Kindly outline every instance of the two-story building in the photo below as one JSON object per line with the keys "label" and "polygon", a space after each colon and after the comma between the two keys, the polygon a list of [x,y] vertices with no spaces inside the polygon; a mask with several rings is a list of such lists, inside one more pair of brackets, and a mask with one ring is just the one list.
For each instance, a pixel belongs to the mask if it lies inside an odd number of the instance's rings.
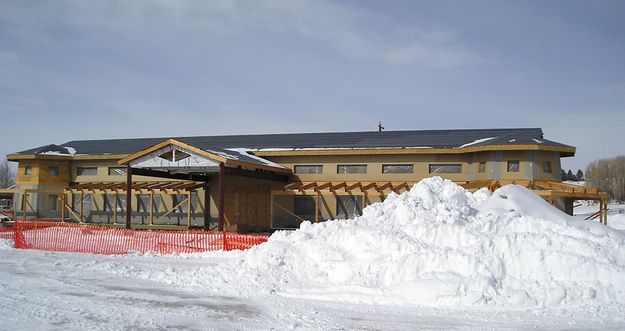
{"label": "two-story building", "polygon": [[575,147],[545,139],[540,128],[524,129],[490,129],[274,134],[71,141],[60,145],[48,145],[8,155],[8,160],[19,163],[14,202],[15,217],[54,219],[78,222],[125,225],[127,221],[138,228],[223,228],[241,231],[261,231],[297,227],[302,220],[319,221],[352,217],[360,214],[365,206],[383,200],[389,193],[407,191],[413,184],[426,177],[439,176],[452,180],[468,188],[495,187],[512,182],[527,186],[563,210],[572,211],[572,199],[585,198],[603,200],[603,195],[595,190],[570,188],[560,182],[560,159],[574,155]]}

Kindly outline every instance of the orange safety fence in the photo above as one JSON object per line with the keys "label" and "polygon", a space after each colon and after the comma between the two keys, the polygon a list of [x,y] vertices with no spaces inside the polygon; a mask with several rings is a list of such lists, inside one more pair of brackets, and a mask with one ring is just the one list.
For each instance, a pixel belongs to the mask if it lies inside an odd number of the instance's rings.
{"label": "orange safety fence", "polygon": [[[11,229],[11,234],[17,248],[64,252],[73,252],[103,254],[126,254],[135,252],[142,253],[152,252],[161,254],[184,253],[193,253],[220,250],[243,250],[267,241],[268,237],[263,235],[248,235],[226,232],[202,231],[151,231],[122,229],[103,226],[44,221],[18,221]],[[0,232],[0,238],[4,238],[6,232],[3,228]]]}

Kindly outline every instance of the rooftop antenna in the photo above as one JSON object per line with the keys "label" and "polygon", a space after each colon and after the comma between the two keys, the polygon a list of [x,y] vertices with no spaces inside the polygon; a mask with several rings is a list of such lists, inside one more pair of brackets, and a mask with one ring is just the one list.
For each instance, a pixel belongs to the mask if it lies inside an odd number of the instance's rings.
{"label": "rooftop antenna", "polygon": [[378,122],[378,132],[381,132],[385,129],[381,122]]}

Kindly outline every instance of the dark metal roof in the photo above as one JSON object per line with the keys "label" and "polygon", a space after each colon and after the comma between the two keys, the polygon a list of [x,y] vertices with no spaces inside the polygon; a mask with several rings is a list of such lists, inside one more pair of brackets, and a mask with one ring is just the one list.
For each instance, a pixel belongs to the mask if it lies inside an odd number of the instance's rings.
{"label": "dark metal roof", "polygon": [[445,148],[458,148],[466,145],[477,146],[510,144],[517,145],[522,144],[543,145],[567,147],[567,145],[544,139],[541,128],[518,128],[514,129],[474,129],[440,130],[385,131],[314,133],[234,135],[218,136],[173,137],[96,140],[80,140],[67,142],[59,146],[55,145],[50,145],[23,151],[16,154],[37,154],[49,151],[70,155],[68,148],[74,148],[76,154],[102,155],[107,154],[131,154],[161,142],[167,139],[172,138],[205,150],[221,150],[229,148],[245,148],[253,150],[264,149],[340,149],[393,148],[412,148],[416,147]]}

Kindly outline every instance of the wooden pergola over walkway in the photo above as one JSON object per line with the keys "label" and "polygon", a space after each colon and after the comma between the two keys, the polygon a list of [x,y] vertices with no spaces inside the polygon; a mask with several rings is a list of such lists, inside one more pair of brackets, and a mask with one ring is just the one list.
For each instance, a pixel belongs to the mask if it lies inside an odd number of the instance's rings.
{"label": "wooden pergola over walkway", "polygon": [[[607,225],[607,214],[608,194],[594,188],[588,188],[564,184],[565,183],[541,180],[478,180],[472,181],[455,182],[459,185],[469,190],[474,190],[486,187],[492,192],[502,186],[510,184],[520,185],[526,187],[545,199],[551,204],[554,204],[556,198],[570,198],[574,200],[595,200],[599,202],[599,210],[598,214],[600,222]],[[370,194],[375,195],[383,195],[391,192],[400,193],[403,191],[408,191],[417,182],[392,182],[297,182],[286,185],[283,190],[285,192],[290,192],[294,194],[311,195],[316,197],[316,203],[318,206],[320,192],[360,194],[363,194],[363,208],[365,207],[366,196]]]}

